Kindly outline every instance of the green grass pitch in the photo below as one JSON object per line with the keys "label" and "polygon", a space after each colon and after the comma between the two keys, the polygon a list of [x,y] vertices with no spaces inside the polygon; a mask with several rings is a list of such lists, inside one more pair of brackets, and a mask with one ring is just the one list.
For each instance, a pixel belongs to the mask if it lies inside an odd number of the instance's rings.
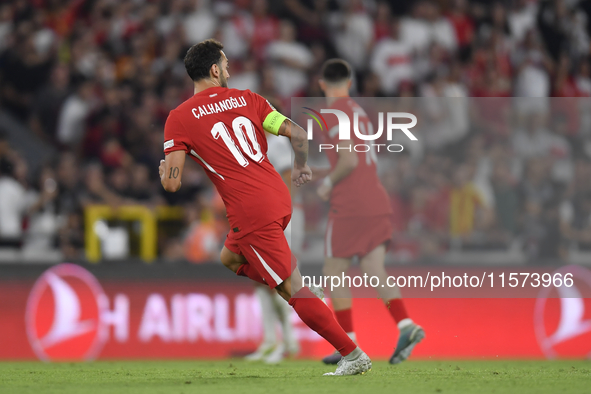
{"label": "green grass pitch", "polygon": [[237,393],[401,393],[405,394],[440,393],[591,393],[591,365],[589,361],[408,361],[394,367],[382,361],[374,362],[372,371],[363,376],[339,377],[323,377],[323,373],[335,370],[330,366],[324,366],[318,361],[289,361],[273,366],[236,360],[218,361],[160,361],[69,363],[48,364],[37,362],[24,362],[0,363],[0,394],[80,393],[84,394],[139,393],[146,394]]}

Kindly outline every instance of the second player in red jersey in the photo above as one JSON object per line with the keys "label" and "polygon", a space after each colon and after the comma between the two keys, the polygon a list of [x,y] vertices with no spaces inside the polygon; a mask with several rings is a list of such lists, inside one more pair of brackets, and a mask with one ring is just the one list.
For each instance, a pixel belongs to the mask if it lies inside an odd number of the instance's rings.
{"label": "second player in red jersey", "polygon": [[[387,193],[379,179],[377,171],[377,157],[374,149],[367,152],[354,152],[352,146],[365,143],[353,133],[351,140],[339,141],[338,122],[335,116],[326,116],[328,129],[323,135],[323,142],[335,146],[339,146],[339,152],[335,149],[325,151],[329,160],[333,174],[339,173],[339,156],[347,155],[350,163],[357,163],[349,173],[336,182],[331,182],[329,220],[327,226],[325,244],[325,252],[327,257],[340,257],[347,258],[355,256],[364,256],[378,246],[389,240],[393,229],[390,217],[392,211]],[[352,120],[357,112],[360,132],[364,134],[373,134],[372,125],[365,111],[350,97],[335,98],[330,108],[342,111]]]}
{"label": "second player in red jersey", "polygon": [[[324,275],[341,277],[349,268],[354,257],[358,257],[362,271],[369,277],[377,277],[380,284],[375,288],[400,330],[399,339],[389,363],[396,364],[408,358],[414,346],[422,340],[425,335],[423,329],[412,321],[407,313],[398,288],[385,286],[387,275],[384,265],[387,245],[392,235],[391,209],[388,196],[378,177],[377,168],[377,157],[374,151],[357,152],[354,147],[364,142],[353,133],[351,139],[339,140],[339,125],[334,116],[329,116],[328,128],[324,135],[324,141],[339,149],[326,150],[331,166],[330,171],[318,189],[318,194],[322,199],[330,201],[329,219],[326,230]],[[330,108],[342,111],[352,122],[357,114],[359,133],[369,135],[374,134],[372,125],[365,111],[350,97],[348,92],[351,85],[351,69],[347,62],[339,59],[333,59],[326,62],[323,67],[320,85],[326,96]],[[353,326],[351,290],[344,285],[333,289],[332,294],[333,305],[338,322],[352,339],[356,339]],[[341,355],[336,353],[323,358],[324,363],[331,364],[339,362]]]}
{"label": "second player in red jersey", "polygon": [[[367,152],[349,152],[357,157],[358,165],[344,178],[333,186],[330,196],[330,216],[335,217],[344,217],[388,215],[392,213],[388,195],[378,178],[377,167],[377,158],[374,147]],[[373,134],[373,127],[364,109],[360,106],[350,97],[336,98],[329,108],[342,111],[353,121],[354,113],[358,114],[358,126],[361,134]],[[328,131],[322,134],[323,142],[336,146],[340,144],[341,147],[350,143],[354,145],[366,143],[352,133],[350,141],[339,141],[338,122],[335,116],[325,115]],[[339,155],[335,149],[325,150],[332,170],[337,167]],[[341,153],[347,149],[338,149]]]}

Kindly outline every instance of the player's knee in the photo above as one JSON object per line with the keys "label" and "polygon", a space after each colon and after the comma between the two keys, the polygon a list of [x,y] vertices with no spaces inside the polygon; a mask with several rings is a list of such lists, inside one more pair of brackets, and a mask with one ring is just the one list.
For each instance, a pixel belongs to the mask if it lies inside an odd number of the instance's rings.
{"label": "player's knee", "polygon": [[324,265],[323,270],[323,274],[326,276],[337,276],[344,272],[343,266],[339,264],[334,264],[330,262],[329,262]]}
{"label": "player's knee", "polygon": [[223,248],[220,253],[220,260],[223,265],[227,267],[230,263],[229,258],[228,260],[228,255],[225,248]]}
{"label": "player's knee", "polygon": [[291,298],[291,291],[288,289],[287,288],[288,286],[283,282],[275,288],[275,289],[279,295],[287,301],[288,301],[288,303]]}
{"label": "player's knee", "polygon": [[297,279],[295,284],[293,280],[291,275],[290,277],[286,278],[283,282],[276,286],[275,290],[277,291],[279,295],[287,301],[288,301],[288,303],[291,298],[292,294],[296,293],[300,288],[298,288]]}

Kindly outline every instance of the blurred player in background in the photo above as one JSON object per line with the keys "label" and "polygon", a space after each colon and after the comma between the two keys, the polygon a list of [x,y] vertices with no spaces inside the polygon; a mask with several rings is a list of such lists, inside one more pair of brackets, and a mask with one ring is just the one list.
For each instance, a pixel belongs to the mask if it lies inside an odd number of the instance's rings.
{"label": "blurred player in background", "polygon": [[[365,143],[352,132],[352,140],[339,140],[337,116],[326,116],[328,128],[323,135],[324,142],[339,147],[338,154],[336,150],[325,150],[332,168],[317,191],[322,200],[330,201],[329,218],[326,231],[324,275],[339,277],[348,270],[354,257],[359,257],[361,270],[369,276],[377,276],[381,283],[386,283],[387,275],[384,265],[387,245],[393,231],[389,198],[379,179],[377,172],[377,156],[373,150],[366,152],[356,152],[351,146]],[[351,83],[351,69],[348,63],[340,59],[331,59],[324,64],[321,74],[320,86],[327,98],[327,103],[331,108],[345,112],[353,123],[354,112],[358,113],[360,133],[373,135],[373,129],[365,112],[349,95]],[[394,364],[404,361],[410,354],[415,345],[425,337],[424,330],[413,322],[407,312],[398,287],[385,287],[375,288],[401,332],[395,350],[389,361]],[[357,341],[353,327],[351,291],[347,286],[333,289],[331,298],[337,321],[353,340]],[[337,352],[322,359],[327,364],[336,364],[342,356]]]}
{"label": "blurred player in background", "polygon": [[[286,301],[276,292],[272,290],[267,286],[256,284],[255,291],[260,303],[263,332],[263,341],[254,353],[247,355],[246,359],[250,361],[262,360],[267,363],[279,363],[287,355],[293,357],[299,352],[299,344],[294,332],[291,320],[291,309]],[[292,154],[290,142],[285,138],[276,138],[268,132],[267,137],[268,148],[267,157],[289,188],[291,183]],[[284,231],[285,236],[292,252],[297,258],[302,246],[303,236],[303,211],[301,205],[294,204],[291,220]],[[281,340],[277,339],[276,328],[278,322],[281,326],[282,336]],[[299,189],[292,189],[292,196],[295,202],[295,194]]]}
{"label": "blurred player in background", "polygon": [[307,287],[302,287],[302,278],[283,232],[291,218],[291,198],[287,187],[266,156],[268,147],[265,132],[290,138],[295,157],[290,179],[299,187],[312,179],[312,173],[307,164],[308,152],[307,134],[304,130],[273,108],[264,98],[251,92],[227,88],[228,60],[222,50],[224,45],[214,40],[207,40],[191,47],[185,57],[185,67],[194,84],[194,95],[169,113],[164,130],[164,151],[166,156],[159,166],[159,173],[162,185],[166,191],[175,192],[180,189],[182,174],[187,153],[202,167],[216,187],[226,206],[230,229],[220,256],[223,264],[238,275],[247,277],[276,290],[293,308],[304,323],[334,346],[343,357],[333,375],[347,375],[362,374],[371,369],[371,360],[349,337],[334,318],[330,310],[319,297],[321,289],[316,288],[314,293]]}

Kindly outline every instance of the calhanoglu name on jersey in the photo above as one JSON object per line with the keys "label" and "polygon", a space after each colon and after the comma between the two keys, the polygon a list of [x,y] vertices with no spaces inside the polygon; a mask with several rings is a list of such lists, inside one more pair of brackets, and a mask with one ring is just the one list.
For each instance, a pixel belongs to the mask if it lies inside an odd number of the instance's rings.
{"label": "calhanoglu name on jersey", "polygon": [[247,105],[245,98],[241,96],[237,99],[233,97],[223,100],[217,102],[212,104],[202,105],[192,109],[193,115],[198,119],[202,116],[220,113],[231,109],[243,107]]}

